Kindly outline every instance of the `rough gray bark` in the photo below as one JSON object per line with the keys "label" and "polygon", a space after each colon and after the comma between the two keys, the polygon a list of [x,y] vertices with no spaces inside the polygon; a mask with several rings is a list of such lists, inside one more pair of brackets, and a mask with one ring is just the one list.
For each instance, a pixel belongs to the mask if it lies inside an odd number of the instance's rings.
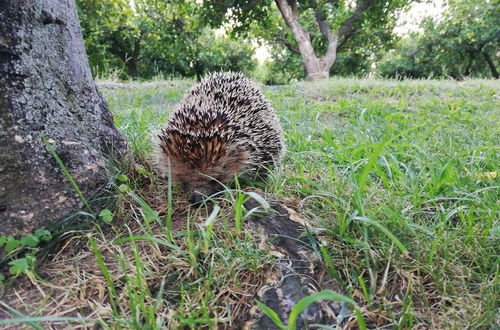
{"label": "rough gray bark", "polygon": [[0,2],[0,234],[20,234],[49,224],[80,209],[82,204],[39,136],[44,135],[49,139],[85,196],[89,197],[106,182],[103,159],[112,154],[118,155],[127,149],[124,139],[114,128],[112,116],[104,100],[95,87],[88,64],[76,11],[74,0],[9,0]]}

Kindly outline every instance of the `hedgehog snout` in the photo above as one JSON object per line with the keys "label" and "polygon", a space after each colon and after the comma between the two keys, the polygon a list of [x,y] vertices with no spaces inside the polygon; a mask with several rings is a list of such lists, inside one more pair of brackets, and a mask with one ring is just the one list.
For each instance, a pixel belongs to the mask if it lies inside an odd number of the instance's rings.
{"label": "hedgehog snout", "polygon": [[190,204],[200,204],[204,199],[208,198],[218,191],[216,190],[215,182],[203,180],[200,181],[188,183],[185,191],[189,192],[188,193],[188,197]]}
{"label": "hedgehog snout", "polygon": [[204,200],[204,196],[200,193],[196,191],[191,194],[189,199],[189,203],[195,205],[202,204],[200,203]]}
{"label": "hedgehog snout", "polygon": [[217,192],[217,190],[213,187],[197,187],[199,188],[191,189],[189,195],[189,200],[190,204],[194,204],[195,205],[199,204]]}

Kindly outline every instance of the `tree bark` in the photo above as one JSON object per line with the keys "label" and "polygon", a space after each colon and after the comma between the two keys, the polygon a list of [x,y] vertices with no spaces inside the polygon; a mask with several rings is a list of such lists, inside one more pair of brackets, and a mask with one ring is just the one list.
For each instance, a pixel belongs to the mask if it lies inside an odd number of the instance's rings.
{"label": "tree bark", "polygon": [[125,59],[125,60],[129,74],[132,79],[136,79],[138,76],[138,64],[140,56],[141,46],[141,41],[144,34],[145,33],[141,30],[139,37],[135,40],[131,56],[130,57]]}
{"label": "tree bark", "polygon": [[285,37],[277,36],[276,35],[275,40],[276,42],[283,45],[284,46],[290,51],[296,54],[301,55],[300,50],[289,42]]}
{"label": "tree bark", "polygon": [[0,1],[0,235],[25,233],[50,224],[81,209],[82,204],[52,155],[47,151],[47,147],[41,140],[42,135],[46,136],[77,183],[84,196],[89,197],[107,182],[103,158],[112,156],[117,158],[126,154],[127,146],[125,140],[114,128],[112,116],[104,100],[95,87],[88,63],[75,7],[74,0],[15,0],[17,1]]}
{"label": "tree bark", "polygon": [[[315,53],[309,32],[300,25],[297,10],[297,4],[296,0],[274,0],[287,25],[290,29],[298,45],[299,51],[304,63],[308,79],[312,80],[316,80],[328,77],[331,68],[335,62],[338,48],[338,43],[339,37],[343,38],[342,45],[352,34],[356,33],[354,26],[355,22],[360,18],[361,14],[373,4],[374,0],[365,0],[360,2],[350,17],[346,19],[337,32],[333,32],[326,21],[316,1],[311,1],[312,6],[315,11],[315,18],[324,37],[328,43],[327,52],[321,59]],[[287,48],[293,50],[290,45],[285,45]]]}
{"label": "tree bark", "polygon": [[469,60],[467,64],[466,68],[464,72],[464,76],[466,77],[470,76],[471,72],[472,65],[473,63],[474,55],[469,53]]}
{"label": "tree bark", "polygon": [[136,58],[130,57],[126,62],[127,70],[129,74],[132,79],[136,79],[138,76],[138,72],[137,68],[138,62]]}
{"label": "tree bark", "polygon": [[485,52],[483,52],[483,55],[489,67],[493,77],[496,79],[499,79],[499,74],[490,56]]}
{"label": "tree bark", "polygon": [[296,9],[296,3],[291,5],[285,0],[276,0],[276,3],[287,25],[290,29],[298,45],[299,50],[303,60],[307,75],[310,80],[316,80],[328,77],[328,70],[316,55],[311,41],[310,34],[300,25]]}

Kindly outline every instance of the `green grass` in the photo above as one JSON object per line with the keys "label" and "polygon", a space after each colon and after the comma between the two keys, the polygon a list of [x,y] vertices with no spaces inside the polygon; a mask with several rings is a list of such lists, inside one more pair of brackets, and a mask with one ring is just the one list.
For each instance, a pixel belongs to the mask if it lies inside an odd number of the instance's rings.
{"label": "green grass", "polygon": [[[266,94],[277,111],[285,130],[288,150],[282,169],[278,169],[266,191],[278,198],[291,198],[297,201],[301,212],[315,225],[323,229],[327,257],[346,285],[368,310],[381,310],[391,324],[409,328],[421,324],[439,327],[484,327],[494,324],[498,307],[495,295],[498,291],[500,239],[498,235],[499,217],[499,180],[484,178],[484,173],[500,171],[500,105],[498,101],[499,83],[495,81],[387,81],[379,80],[331,79],[318,83],[303,83],[266,89]],[[151,150],[146,132],[164,122],[171,104],[179,100],[187,84],[174,88],[162,86],[105,91],[118,124],[132,142],[138,157],[148,156],[142,150]]]}
{"label": "green grass", "polygon": [[[390,324],[397,328],[492,328],[499,325],[500,182],[498,177],[500,162],[500,82],[487,80],[455,81],[391,81],[364,79],[331,79],[320,82],[265,88],[265,93],[278,113],[285,131],[288,150],[282,167],[274,172],[263,195],[267,199],[281,200],[292,206],[311,223],[324,244],[317,248],[318,258],[330,276],[344,284],[346,292],[338,292],[355,301],[358,307],[347,312],[350,326],[365,321],[368,328]],[[90,318],[105,328],[188,328],[238,326],[237,320],[256,304],[255,293],[268,277],[275,275],[274,259],[259,237],[241,229],[249,213],[240,206],[247,197],[254,197],[265,207],[266,202],[253,192],[228,191],[216,201],[217,206],[210,210],[189,208],[183,196],[168,182],[159,179],[151,168],[154,132],[165,122],[172,107],[194,82],[188,81],[166,81],[103,89],[117,126],[129,138],[137,167],[118,182],[118,201],[111,224],[103,224],[94,231],[73,239],[80,248],[76,256],[57,255],[40,273],[48,283],[64,283],[67,304],[60,301],[57,316]],[[37,322],[37,316],[55,316],[55,309],[43,308],[33,299],[18,293],[24,299],[23,312],[31,322]],[[56,297],[60,292],[41,282],[39,290],[47,290],[45,296]],[[92,314],[80,305],[83,299],[93,299]],[[70,308],[80,303],[78,313]]]}

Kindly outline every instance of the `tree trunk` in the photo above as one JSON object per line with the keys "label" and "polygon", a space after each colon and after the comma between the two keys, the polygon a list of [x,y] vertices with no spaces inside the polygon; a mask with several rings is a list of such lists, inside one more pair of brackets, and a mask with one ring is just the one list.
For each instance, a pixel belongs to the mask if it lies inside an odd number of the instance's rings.
{"label": "tree trunk", "polygon": [[137,64],[138,64],[136,58],[129,58],[126,62],[127,70],[129,74],[132,79],[136,79],[138,77]]}
{"label": "tree trunk", "polygon": [[133,49],[132,54],[129,58],[126,58],[126,55],[124,60],[126,63],[129,74],[132,79],[136,79],[138,76],[138,65],[141,47],[141,41],[144,34],[145,33],[141,30],[140,36],[135,40]]}
{"label": "tree trunk", "polygon": [[490,56],[485,52],[483,52],[483,55],[489,67],[493,77],[496,79],[499,79],[499,74]]}
{"label": "tree trunk", "polygon": [[316,80],[329,77],[329,71],[335,60],[336,51],[333,54],[333,58],[327,61],[325,59],[321,59],[316,56],[311,40],[309,32],[308,32],[300,25],[297,14],[296,9],[288,4],[287,0],[276,0],[276,3],[287,25],[290,29],[298,45],[299,49],[306,71],[308,79],[313,80]]}
{"label": "tree trunk", "polygon": [[473,54],[469,54],[469,60],[466,68],[464,72],[464,76],[467,77],[469,77],[471,73],[471,70],[473,62],[473,56],[474,56]]}
{"label": "tree trunk", "polygon": [[0,235],[25,233],[37,228],[46,226],[80,209],[82,204],[52,155],[47,151],[47,147],[41,140],[42,135],[46,136],[77,183],[84,196],[89,197],[107,181],[102,157],[126,155],[127,146],[122,136],[114,128],[112,116],[104,100],[95,87],[87,60],[75,7],[74,0],[15,0],[17,1],[0,1]]}

